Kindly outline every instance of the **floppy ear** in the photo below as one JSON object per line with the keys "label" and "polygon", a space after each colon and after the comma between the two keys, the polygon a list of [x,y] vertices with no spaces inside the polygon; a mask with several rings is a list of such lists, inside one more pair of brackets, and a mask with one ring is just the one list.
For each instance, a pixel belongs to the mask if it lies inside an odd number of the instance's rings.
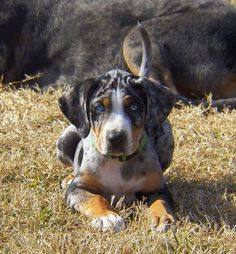
{"label": "floppy ear", "polygon": [[146,97],[147,103],[147,109],[146,118],[145,129],[150,130],[154,127],[155,129],[157,124],[159,127],[165,120],[168,116],[176,102],[176,98],[175,94],[171,92],[168,88],[158,83],[159,82],[152,81],[146,78],[141,78],[136,81],[141,84],[144,89],[146,93],[147,99]]}
{"label": "floppy ear", "polygon": [[90,78],[84,81],[71,88],[70,89],[69,91],[62,95],[59,99],[59,106],[62,112],[70,122],[71,123],[77,127],[79,134],[81,137],[85,137],[88,135],[90,127],[88,115],[89,105],[90,99],[94,90],[95,84],[95,79]]}

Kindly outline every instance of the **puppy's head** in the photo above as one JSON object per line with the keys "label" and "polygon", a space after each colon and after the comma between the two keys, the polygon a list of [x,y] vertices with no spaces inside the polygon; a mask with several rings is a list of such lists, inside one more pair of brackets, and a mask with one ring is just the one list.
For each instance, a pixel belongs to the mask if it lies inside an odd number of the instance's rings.
{"label": "puppy's head", "polygon": [[62,111],[69,121],[77,127],[81,137],[85,137],[90,133],[94,143],[99,152],[105,155],[131,155],[138,149],[140,141],[145,130],[149,133],[154,123],[161,125],[168,115],[174,104],[174,95],[166,88],[143,77],[137,77],[127,72],[120,70],[112,70],[95,79],[89,79],[72,88],[69,92],[63,95],[59,100],[59,104]]}

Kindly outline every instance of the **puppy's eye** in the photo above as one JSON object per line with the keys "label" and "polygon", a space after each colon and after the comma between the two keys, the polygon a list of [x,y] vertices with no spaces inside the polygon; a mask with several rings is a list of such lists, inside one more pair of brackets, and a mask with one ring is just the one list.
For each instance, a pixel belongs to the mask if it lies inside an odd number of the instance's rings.
{"label": "puppy's eye", "polygon": [[130,110],[133,111],[137,111],[138,109],[138,105],[136,104],[131,104],[130,106]]}
{"label": "puppy's eye", "polygon": [[95,110],[99,113],[103,113],[105,111],[105,107],[101,104],[100,104],[96,106],[95,105]]}

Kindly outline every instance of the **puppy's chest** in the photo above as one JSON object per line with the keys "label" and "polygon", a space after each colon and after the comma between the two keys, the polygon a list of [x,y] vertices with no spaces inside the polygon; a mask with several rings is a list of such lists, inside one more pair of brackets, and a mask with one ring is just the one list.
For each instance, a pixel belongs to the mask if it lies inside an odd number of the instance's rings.
{"label": "puppy's chest", "polygon": [[[105,191],[106,192],[112,195],[120,196],[137,192],[142,190],[142,187],[145,181],[146,177],[147,176],[141,175],[139,175],[131,166],[130,168],[126,167],[124,161],[123,163],[119,161],[110,159],[106,162],[102,168],[101,166],[98,170],[98,180],[99,182],[103,187]],[[126,172],[129,171],[131,172]]]}

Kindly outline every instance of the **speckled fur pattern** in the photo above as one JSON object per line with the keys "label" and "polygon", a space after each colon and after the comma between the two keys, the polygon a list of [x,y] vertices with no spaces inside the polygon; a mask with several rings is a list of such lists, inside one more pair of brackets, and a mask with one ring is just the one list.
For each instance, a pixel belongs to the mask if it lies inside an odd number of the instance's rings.
{"label": "speckled fur pattern", "polygon": [[[174,91],[189,98],[202,98],[207,94],[211,93],[215,99],[236,97],[236,79],[235,50],[236,38],[235,34],[236,14],[235,8],[225,1],[221,0],[127,0],[69,0],[1,0],[0,19],[0,75],[3,75],[3,83],[25,79],[24,74],[33,75],[41,72],[41,78],[28,83],[33,87],[36,83],[45,90],[47,87],[67,84],[72,86],[90,77],[96,76],[111,68],[125,68],[133,73],[140,67],[140,45],[135,27],[138,21],[143,23],[149,32],[153,48],[153,59],[151,71],[152,78],[163,82]],[[122,53],[126,55],[125,60]]]}
{"label": "speckled fur pattern", "polygon": [[[57,142],[58,156],[63,163],[70,162],[74,170],[74,178],[68,186],[66,193],[66,199],[69,206],[94,218],[92,225],[103,230],[111,229],[117,232],[124,229],[124,220],[114,212],[109,203],[113,195],[117,198],[124,197],[124,203],[129,204],[138,199],[152,200],[149,205],[153,221],[161,221],[165,217],[163,224],[174,223],[172,198],[167,188],[163,173],[170,163],[173,155],[174,142],[170,123],[167,118],[175,102],[175,95],[158,83],[143,77],[134,76],[128,72],[117,69],[106,72],[97,78],[86,80],[66,92],[59,100],[60,109],[72,124],[63,133]],[[115,150],[109,150],[112,154],[103,154],[97,145],[99,138],[94,133],[94,121],[106,125],[106,120],[113,121],[118,127],[117,116],[121,122],[123,117],[131,126],[135,125],[142,133],[146,132],[147,138],[143,149],[139,151],[137,146],[128,159],[123,161],[114,156]],[[110,105],[103,113],[94,113],[94,107],[100,102]],[[138,114],[130,113],[127,108],[132,105],[140,107]],[[76,150],[73,142],[71,150],[76,153],[67,152],[72,140],[76,140],[78,136],[82,139],[78,141]],[[114,132],[114,126],[111,121],[103,136],[107,137],[110,132],[109,128]],[[131,140],[121,149],[125,154],[129,142],[140,143],[141,136],[136,140]],[[115,101],[113,97],[114,93],[119,95],[119,100]],[[108,115],[115,114],[116,117],[110,119]],[[127,127],[123,127],[122,133],[126,133]],[[100,132],[104,132],[105,128],[101,127]],[[127,136],[123,141],[126,142]]]}

